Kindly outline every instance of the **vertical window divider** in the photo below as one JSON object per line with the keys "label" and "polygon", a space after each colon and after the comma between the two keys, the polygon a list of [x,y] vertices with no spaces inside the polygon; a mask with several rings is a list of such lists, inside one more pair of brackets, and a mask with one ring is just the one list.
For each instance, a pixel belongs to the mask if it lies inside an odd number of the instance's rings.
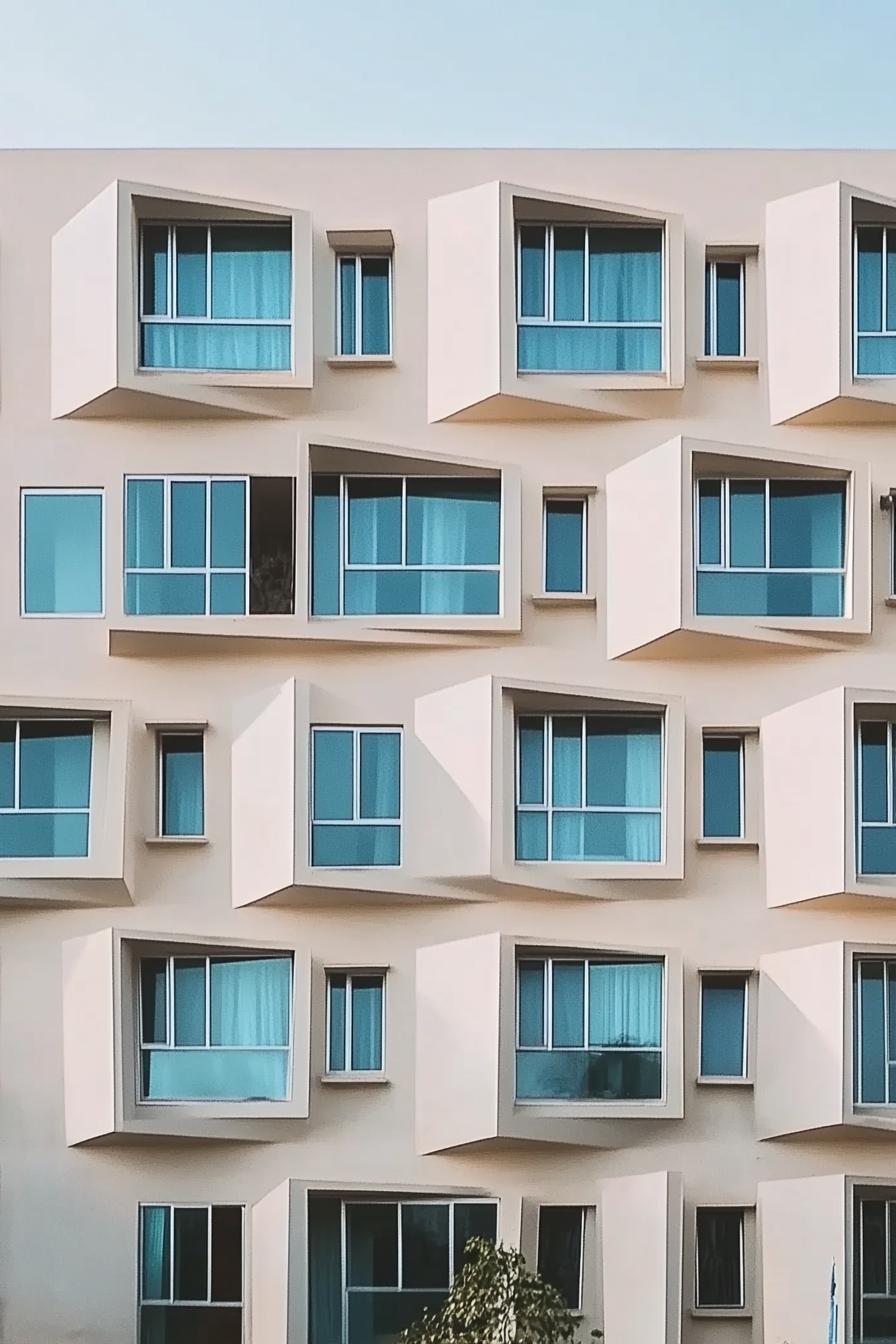
{"label": "vertical window divider", "polygon": [[766,477],[765,481],[764,500],[764,510],[765,514],[764,523],[764,529],[765,533],[764,540],[764,551],[765,569],[770,571],[770,478]]}
{"label": "vertical window divider", "polygon": [[205,585],[205,615],[211,614],[211,588],[212,584],[211,565],[211,520],[212,494],[211,481],[207,478],[204,482],[205,508],[205,536],[204,540],[205,552],[204,559],[207,578]]}
{"label": "vertical window divider", "polygon": [[739,262],[739,287],[740,309],[740,357],[746,357],[746,259],[741,258]]}
{"label": "vertical window divider", "polygon": [[362,302],[363,291],[362,276],[363,263],[360,254],[355,256],[354,273],[355,303],[355,349],[356,355],[363,355],[362,337],[363,325]]}
{"label": "vertical window divider", "polygon": [[206,229],[206,318],[212,321],[212,230],[209,224]]}
{"label": "vertical window divider", "polygon": [[555,295],[554,290],[554,245],[555,241],[554,226],[550,225],[546,229],[546,281],[548,289],[546,307],[547,321],[554,322]]}
{"label": "vertical window divider", "polygon": [[725,569],[730,568],[730,528],[729,524],[730,518],[730,477],[726,476],[722,482],[722,498],[720,502],[721,517],[720,517],[722,552]]}
{"label": "vertical window divider", "polygon": [[403,1232],[402,1201],[398,1200],[396,1204],[397,1244],[397,1267],[398,1289],[403,1290]]}
{"label": "vertical window divider", "polygon": [[339,585],[339,616],[343,615],[345,608],[345,583],[348,566],[348,537],[347,514],[348,505],[345,473],[340,473],[339,480],[339,515],[338,522],[339,532],[338,539],[339,551],[342,561],[340,568]]}
{"label": "vertical window divider", "polygon": [[210,1048],[210,956],[205,956],[205,1002],[204,1006],[205,1010],[204,1016],[205,1048]]}
{"label": "vertical window divider", "polygon": [[407,545],[407,475],[403,474],[401,478],[402,491],[401,496],[401,548],[402,564],[406,566],[408,564]]}
{"label": "vertical window divider", "polygon": [[583,319],[586,324],[590,319],[590,229],[586,223],[584,229],[584,272],[583,295]]}
{"label": "vertical window divider", "polygon": [[178,291],[177,262],[177,226],[172,224],[170,228],[171,243],[170,248],[171,283],[171,302],[169,316],[173,320],[177,314]]}
{"label": "vertical window divider", "polygon": [[174,1290],[174,1267],[176,1259],[174,1205],[169,1203],[168,1207],[169,1229],[169,1299],[172,1303],[175,1299]]}
{"label": "vertical window divider", "polygon": [[347,1070],[352,1071],[354,1063],[352,1047],[353,1033],[352,1008],[353,990],[352,984],[353,978],[351,973],[346,973],[346,995],[344,1019],[344,1027],[345,1039],[343,1045],[343,1056]]}
{"label": "vertical window divider", "polygon": [[18,811],[21,807],[21,720],[17,719],[15,723],[14,759],[14,808]]}
{"label": "vertical window divider", "polygon": [[894,819],[893,776],[894,759],[893,754],[893,721],[888,719],[887,726],[886,772],[887,794],[887,824],[892,826]]}
{"label": "vertical window divider", "polygon": [[[174,313],[174,248],[173,225],[169,225],[167,229],[166,281],[166,316],[172,317]],[[143,250],[141,242],[141,254]]]}
{"label": "vertical window divider", "polygon": [[545,1044],[547,1049],[553,1049],[553,979],[554,963],[553,958],[546,958],[545,963],[546,972],[545,977],[546,996],[545,1007]]}
{"label": "vertical window divider", "polygon": [[881,331],[885,334],[888,330],[888,269],[887,263],[888,253],[888,226],[884,225],[882,229],[882,250],[881,263],[882,281],[881,304]]}
{"label": "vertical window divider", "polygon": [[718,352],[717,327],[717,262],[713,259],[709,264],[709,284],[710,288],[709,297],[709,352],[711,356],[716,356]]}
{"label": "vertical window divider", "polygon": [[580,807],[584,809],[586,806],[586,748],[587,744],[586,723],[586,716],[583,712],[581,716],[580,737],[580,753],[581,757],[580,764]]}
{"label": "vertical window divider", "polygon": [[207,1234],[207,1300],[209,1304],[213,1301],[212,1292],[212,1210],[210,1206],[206,1210]]}

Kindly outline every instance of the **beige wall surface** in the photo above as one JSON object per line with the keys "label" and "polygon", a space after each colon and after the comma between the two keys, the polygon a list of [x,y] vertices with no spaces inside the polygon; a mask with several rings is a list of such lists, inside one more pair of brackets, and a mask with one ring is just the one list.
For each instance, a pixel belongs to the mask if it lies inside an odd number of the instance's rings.
{"label": "beige wall surface", "polygon": [[[785,886],[818,888],[843,861],[842,800],[820,799],[817,829],[772,780],[775,890],[767,892],[763,847],[699,847],[702,727],[771,725],[779,758],[788,752],[783,711],[841,687],[896,693],[896,610],[889,606],[890,523],[875,501],[896,486],[892,431],[883,424],[771,424],[765,337],[757,370],[697,366],[703,351],[703,262],[707,245],[757,244],[762,287],[766,203],[843,179],[870,193],[896,195],[896,155],[870,152],[226,151],[4,152],[0,175],[0,697],[130,703],[126,788],[130,905],[100,908],[0,891],[0,1294],[3,1344],[135,1344],[138,1202],[255,1202],[289,1181],[493,1190],[506,1199],[598,1204],[601,1181],[630,1181],[638,1226],[650,1224],[649,1282],[635,1318],[620,1304],[619,1287],[638,1267],[622,1250],[602,1262],[627,1276],[612,1288],[613,1320],[644,1322],[639,1344],[682,1338],[685,1344],[746,1344],[748,1322],[694,1319],[662,1277],[657,1210],[635,1182],[654,1173],[680,1173],[686,1220],[696,1204],[756,1204],[758,1184],[795,1183],[768,1201],[768,1241],[778,1267],[832,1202],[800,1198],[807,1177],[896,1178],[896,1150],[885,1132],[860,1143],[838,1131],[762,1140],[749,1086],[698,1086],[698,970],[759,967],[760,956],[835,942],[896,945],[896,906],[888,900],[791,904]],[[390,638],[280,634],[269,617],[186,622],[154,620],[135,638],[122,614],[123,477],[128,473],[246,473],[299,476],[303,445],[330,437],[511,467],[520,472],[522,629]],[[429,422],[427,403],[427,213],[429,201],[495,181],[682,216],[685,236],[685,386],[637,393],[633,412],[614,419],[555,419],[533,398],[526,419]],[[314,264],[314,388],[278,388],[277,417],[146,406],[96,418],[51,418],[51,238],[117,178],[209,197],[259,202],[311,214]],[[867,464],[871,477],[872,631],[817,648],[729,639],[702,645],[660,643],[640,656],[607,658],[606,477],[678,436]],[[78,1061],[78,1034],[109,1038],[111,1011],[98,993],[74,996],[63,1024],[63,944],[107,929],[301,947],[313,958],[309,1118],[283,1118],[267,1142],[126,1136],[79,1148],[66,1146],[62,1060]],[[461,1027],[496,1049],[494,1021],[479,1025],[466,1000],[476,960],[449,976],[442,960],[423,996],[443,1052],[415,1067],[415,980],[431,963],[418,951],[497,934],[554,944],[678,950],[683,964],[683,1117],[631,1121],[611,1148],[515,1140],[421,1155],[415,1137],[415,1087],[454,1079],[458,1128],[486,1106],[466,1068]],[[580,893],[499,880],[480,862],[495,801],[509,795],[486,777],[491,718],[454,736],[450,716],[464,710],[459,689],[485,678],[680,698],[685,718],[684,878],[588,880]],[[354,894],[297,881],[294,822],[304,826],[301,761],[308,743],[282,742],[286,685],[307,686],[313,722],[402,725],[433,792],[411,809],[432,832],[433,872],[425,873],[426,835],[414,837],[414,881],[394,891],[383,879]],[[23,619],[19,613],[19,490],[32,485],[105,488],[106,616],[95,619]],[[394,366],[334,368],[333,262],[327,230],[391,229],[395,242]],[[352,1087],[324,1082],[324,967],[388,967],[385,1085]],[[146,723],[207,723],[207,845],[154,845],[155,747]],[[541,603],[541,491],[566,484],[589,490],[596,544],[587,561],[597,607]],[[668,528],[649,526],[657,501],[626,510],[623,552],[634,555],[639,585],[652,558],[660,582],[651,607],[619,617],[615,638],[635,643],[670,625],[679,496]],[[97,270],[97,304],[83,297],[83,363],[70,377],[107,377],[109,274]],[[787,1280],[765,1293],[768,1344],[813,1344],[826,1323],[822,1304],[805,1317],[786,1307]],[[261,1218],[246,1289],[284,1280],[287,1261],[276,1241],[284,1195]],[[845,776],[832,738],[816,766],[811,733],[798,734],[810,799]],[[497,327],[484,324],[463,380],[497,388]],[[810,1233],[811,1266],[793,1275],[808,1295],[845,1229]],[[74,1122],[82,1130],[107,1122],[112,1063],[96,1074],[97,1097]],[[286,1307],[271,1304],[265,1338],[288,1335]],[[786,1103],[772,1109],[793,1130],[813,1108]],[[778,1057],[775,1077],[811,1090],[809,1070],[790,1076]],[[296,599],[303,611],[308,565],[299,550]],[[626,599],[617,557],[610,575],[614,603]],[[496,287],[496,259],[479,258],[490,296]],[[788,852],[783,823],[794,815],[800,852]],[[790,760],[780,779],[798,791],[802,764]],[[612,1210],[624,1233],[625,1185],[618,1184]],[[299,885],[304,897],[278,903],[265,895]],[[818,384],[807,376],[785,411]],[[636,1336],[621,1325],[606,1344]],[[666,1266],[679,1254],[669,1230]],[[449,341],[428,355],[453,358]],[[475,765],[457,758],[468,740]]]}

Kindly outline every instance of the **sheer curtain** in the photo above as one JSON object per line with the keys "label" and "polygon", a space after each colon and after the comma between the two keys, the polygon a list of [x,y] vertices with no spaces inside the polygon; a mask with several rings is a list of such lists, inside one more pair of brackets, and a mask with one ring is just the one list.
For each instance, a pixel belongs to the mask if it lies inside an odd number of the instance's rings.
{"label": "sheer curtain", "polygon": [[638,962],[624,963],[594,962],[589,965],[589,1045],[593,1047],[634,1046],[657,1048],[662,1044],[662,1021],[663,969],[660,962]]}
{"label": "sheer curtain", "polygon": [[292,965],[289,957],[253,959],[212,960],[210,970],[210,1041],[213,1046],[286,1046],[289,1041],[289,1014]]}
{"label": "sheer curtain", "polygon": [[291,265],[291,231],[289,227],[213,226],[212,231],[212,318],[273,319],[288,319],[290,315]]}
{"label": "sheer curtain", "polygon": [[[660,721],[655,722],[633,721],[628,725],[625,737],[625,790],[624,797],[626,806],[658,808],[662,802],[662,738]],[[640,815],[629,813],[626,819],[626,858],[635,861],[657,861],[660,857],[661,820],[657,812]]]}
{"label": "sheer curtain", "polygon": [[353,1069],[376,1071],[382,1069],[382,981],[377,977],[366,977],[354,976],[351,983],[352,991],[352,1024],[351,1061]]}
{"label": "sheer curtain", "polygon": [[141,1294],[143,1301],[170,1300],[170,1210],[164,1206],[142,1206],[142,1261]]}

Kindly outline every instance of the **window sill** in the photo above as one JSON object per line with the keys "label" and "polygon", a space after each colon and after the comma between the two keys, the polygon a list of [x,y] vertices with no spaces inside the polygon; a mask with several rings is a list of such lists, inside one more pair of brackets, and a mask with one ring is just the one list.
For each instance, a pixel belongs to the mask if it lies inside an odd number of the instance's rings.
{"label": "window sill", "polygon": [[373,367],[374,368],[395,367],[395,361],[392,356],[372,355],[346,355],[342,356],[332,356],[327,359],[328,366],[335,369],[342,368]]}
{"label": "window sill", "polygon": [[896,608],[896,594],[891,594],[885,598],[885,604],[887,607]]}
{"label": "window sill", "polygon": [[210,844],[207,836],[145,836],[145,844],[152,846],[202,846]]}
{"label": "window sill", "polygon": [[706,837],[700,836],[695,839],[695,845],[699,848],[712,849],[716,848],[727,849],[759,849],[759,840],[742,837]]}
{"label": "window sill", "polygon": [[319,1080],[321,1084],[349,1086],[358,1085],[365,1086],[376,1085],[380,1086],[389,1084],[389,1079],[383,1072],[358,1072],[328,1073],[321,1075]]}
{"label": "window sill", "polygon": [[558,593],[538,592],[530,594],[530,600],[533,606],[540,607],[596,607],[596,596],[591,593]]}
{"label": "window sill", "polygon": [[698,368],[707,370],[724,369],[729,369],[742,372],[757,372],[759,367],[759,360],[740,356],[703,356],[696,358],[695,363]]}
{"label": "window sill", "polygon": [[753,1079],[749,1077],[700,1076],[695,1079],[696,1086],[727,1087],[750,1088],[754,1086]]}
{"label": "window sill", "polygon": [[751,1308],[690,1308],[690,1317],[697,1319],[713,1319],[717,1320],[730,1319],[737,1320],[752,1319],[753,1312]]}

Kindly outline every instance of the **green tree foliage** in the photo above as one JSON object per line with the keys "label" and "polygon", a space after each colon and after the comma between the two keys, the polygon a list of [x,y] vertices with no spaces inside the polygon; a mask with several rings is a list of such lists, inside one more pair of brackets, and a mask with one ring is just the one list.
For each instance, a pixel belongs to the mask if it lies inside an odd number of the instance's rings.
{"label": "green tree foliage", "polygon": [[526,1268],[524,1257],[519,1251],[499,1246],[480,1238],[473,1238],[466,1245],[464,1267],[456,1277],[446,1300],[438,1311],[427,1310],[420,1321],[404,1331],[401,1337],[402,1344],[566,1344],[575,1338],[578,1324],[558,1291]]}

